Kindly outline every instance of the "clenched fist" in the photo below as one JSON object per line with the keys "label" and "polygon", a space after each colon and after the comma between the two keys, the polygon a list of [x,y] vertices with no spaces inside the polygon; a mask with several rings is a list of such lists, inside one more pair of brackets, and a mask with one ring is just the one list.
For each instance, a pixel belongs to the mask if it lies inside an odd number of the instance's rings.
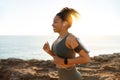
{"label": "clenched fist", "polygon": [[44,50],[48,53],[49,53],[50,49],[49,43],[47,42],[46,42],[43,47]]}

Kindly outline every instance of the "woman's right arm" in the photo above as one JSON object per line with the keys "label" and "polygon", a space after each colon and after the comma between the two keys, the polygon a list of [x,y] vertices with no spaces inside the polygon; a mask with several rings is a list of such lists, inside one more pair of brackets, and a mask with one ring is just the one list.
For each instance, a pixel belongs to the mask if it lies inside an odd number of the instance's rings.
{"label": "woman's right arm", "polygon": [[43,50],[47,52],[47,53],[53,57],[55,56],[55,55],[51,49],[50,51],[50,47],[48,42],[46,42],[43,47]]}
{"label": "woman's right arm", "polygon": [[56,55],[50,50],[49,52],[46,52],[53,57]]}

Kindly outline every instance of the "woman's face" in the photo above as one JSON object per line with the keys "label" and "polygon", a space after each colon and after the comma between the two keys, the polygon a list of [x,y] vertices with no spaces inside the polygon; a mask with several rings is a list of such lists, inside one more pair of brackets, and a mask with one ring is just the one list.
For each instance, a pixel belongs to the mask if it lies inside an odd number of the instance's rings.
{"label": "woman's face", "polygon": [[52,24],[54,32],[56,32],[60,33],[61,32],[63,27],[63,23],[62,19],[58,16],[55,16],[54,21],[53,19],[53,24]]}

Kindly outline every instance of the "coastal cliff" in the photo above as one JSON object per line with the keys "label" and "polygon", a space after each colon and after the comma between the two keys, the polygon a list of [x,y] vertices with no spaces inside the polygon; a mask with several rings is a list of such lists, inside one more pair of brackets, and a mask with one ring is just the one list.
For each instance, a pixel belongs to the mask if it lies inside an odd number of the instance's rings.
{"label": "coastal cliff", "polygon": [[[25,60],[13,58],[10,58],[6,59],[0,59],[0,80],[58,80],[58,76],[57,69],[55,66],[55,65],[52,60],[37,60],[33,59],[29,60]],[[77,70],[80,71],[83,77],[83,80],[120,80],[120,53],[114,53],[112,54],[102,55],[91,57],[91,62],[87,64],[81,65],[76,65]]]}

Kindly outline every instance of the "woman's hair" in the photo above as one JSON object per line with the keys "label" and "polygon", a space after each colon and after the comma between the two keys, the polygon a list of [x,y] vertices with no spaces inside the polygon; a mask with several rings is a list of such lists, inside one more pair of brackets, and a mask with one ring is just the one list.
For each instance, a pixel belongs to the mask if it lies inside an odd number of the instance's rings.
{"label": "woman's hair", "polygon": [[75,19],[78,18],[79,18],[79,14],[75,9],[66,7],[64,8],[60,11],[60,12],[55,15],[58,16],[64,21],[67,21],[69,25],[69,27],[71,27],[73,20],[72,15]]}

